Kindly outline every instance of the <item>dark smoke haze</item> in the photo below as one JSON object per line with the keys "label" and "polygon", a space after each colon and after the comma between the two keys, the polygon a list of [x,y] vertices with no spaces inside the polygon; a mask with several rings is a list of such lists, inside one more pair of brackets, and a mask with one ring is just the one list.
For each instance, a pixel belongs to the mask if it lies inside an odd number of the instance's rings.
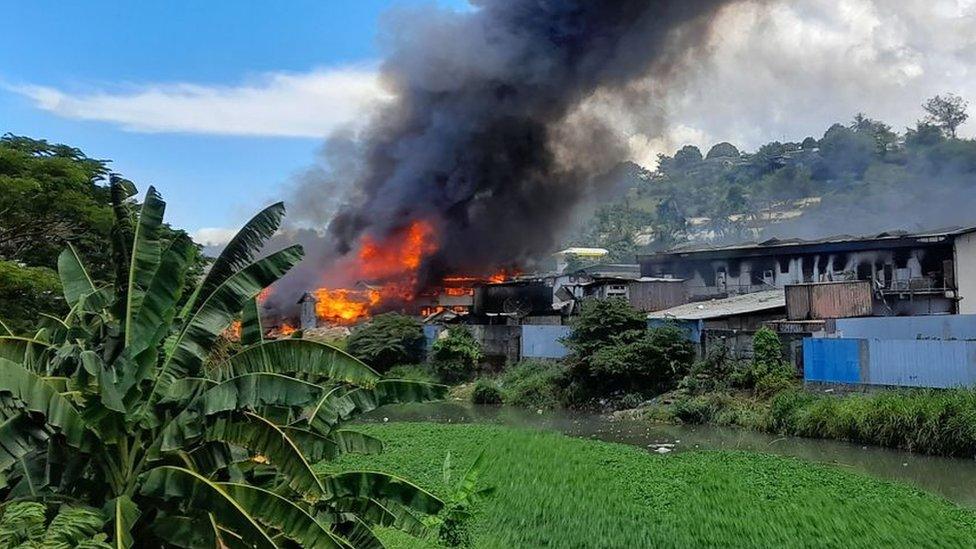
{"label": "dark smoke haze", "polygon": [[550,252],[576,205],[594,192],[597,177],[628,157],[621,136],[593,117],[574,110],[597,93],[626,93],[627,84],[648,76],[666,84],[682,62],[704,44],[714,17],[729,0],[606,0],[476,0],[472,12],[448,12],[430,8],[418,11],[397,11],[389,16],[384,44],[389,53],[382,66],[382,76],[396,98],[379,109],[360,135],[333,135],[326,144],[327,168],[315,168],[304,175],[290,204],[291,218],[306,226],[329,228],[323,239],[308,231],[300,236],[311,255],[285,282],[284,298],[323,283],[322,275],[336,258],[353,251],[363,235],[382,236],[420,218],[435,226],[441,248],[421,266],[421,286],[450,273],[484,274],[498,267],[523,266]]}

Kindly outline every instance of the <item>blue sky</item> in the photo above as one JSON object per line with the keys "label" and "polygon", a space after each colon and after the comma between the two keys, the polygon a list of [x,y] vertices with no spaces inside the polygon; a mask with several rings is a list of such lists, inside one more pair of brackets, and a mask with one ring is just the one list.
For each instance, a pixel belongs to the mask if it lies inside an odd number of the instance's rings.
{"label": "blue sky", "polygon": [[[381,54],[377,44],[380,18],[389,8],[431,3],[411,0],[311,0],[268,3],[215,0],[204,2],[30,1],[5,0],[0,19],[0,130],[77,146],[93,157],[111,159],[115,170],[135,181],[142,188],[155,184],[169,204],[168,220],[193,232],[203,227],[235,227],[263,204],[281,197],[289,178],[313,162],[325,131],[359,113],[359,97],[376,95],[372,72]],[[438,3],[451,8],[463,8],[464,0],[444,0]]]}

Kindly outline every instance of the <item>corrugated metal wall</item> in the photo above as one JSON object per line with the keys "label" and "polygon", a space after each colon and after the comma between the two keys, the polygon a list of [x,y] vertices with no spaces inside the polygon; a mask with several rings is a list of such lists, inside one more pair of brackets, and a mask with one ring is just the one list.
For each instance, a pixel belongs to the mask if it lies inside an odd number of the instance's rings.
{"label": "corrugated metal wall", "polygon": [[940,315],[936,316],[886,317],[836,319],[836,336],[846,338],[866,338],[914,340],[919,339],[963,340],[976,340],[976,315]]}
{"label": "corrugated metal wall", "polygon": [[976,342],[968,341],[898,340],[883,340],[873,339],[868,341],[868,384],[944,388],[960,386],[972,386],[976,381]]}
{"label": "corrugated metal wall", "polygon": [[569,351],[560,340],[569,335],[572,330],[572,326],[536,325],[522,325],[521,358],[547,358],[556,359],[565,357]]}
{"label": "corrugated metal wall", "polygon": [[839,339],[819,339],[805,338],[803,345],[803,355],[804,379],[807,381],[837,383],[863,383],[861,372],[861,340]]}
{"label": "corrugated metal wall", "polygon": [[685,283],[676,281],[634,281],[629,284],[629,302],[641,312],[652,312],[666,309],[689,302],[687,289]]}
{"label": "corrugated metal wall", "polygon": [[892,386],[944,388],[976,385],[976,341],[901,340],[893,339],[830,339],[808,338],[804,340],[804,379],[808,381]]}
{"label": "corrugated metal wall", "polygon": [[867,281],[852,281],[850,282],[839,282],[793,285],[786,286],[785,291],[788,320],[818,320],[823,319],[870,316],[873,309],[871,283]]}

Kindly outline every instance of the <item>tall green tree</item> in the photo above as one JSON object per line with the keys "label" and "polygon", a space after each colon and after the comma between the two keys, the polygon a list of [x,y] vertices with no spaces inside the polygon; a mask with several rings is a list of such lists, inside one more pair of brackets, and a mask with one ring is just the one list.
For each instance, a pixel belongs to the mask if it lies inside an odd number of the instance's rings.
{"label": "tall green tree", "polygon": [[[424,529],[417,514],[437,513],[443,505],[438,498],[400,478],[371,470],[319,475],[310,464],[348,452],[373,453],[383,449],[380,441],[342,426],[349,418],[387,403],[440,398],[444,387],[424,383],[382,379],[374,370],[337,348],[303,339],[263,340],[254,299],[303,257],[298,245],[258,258],[256,253],[279,226],[285,209],[281,203],[266,208],[246,224],[198,283],[188,277],[194,245],[184,234],[166,241],[163,220],[165,203],[152,187],[140,205],[131,200],[136,190],[126,181],[114,180],[111,189],[114,217],[112,253],[118,268],[113,285],[98,284],[73,245],[60,254],[57,265],[69,312],[28,337],[7,334],[0,337],[0,488],[5,514],[14,502],[32,501],[43,505],[47,517],[55,511],[88,520],[84,539],[117,547],[375,547],[380,544],[369,527],[378,523],[418,534]],[[221,360],[207,361],[219,335],[237,318],[243,318],[243,349]]]}
{"label": "tall green tree", "polygon": [[957,130],[969,117],[966,111],[968,104],[962,97],[949,93],[943,96],[937,95],[927,100],[923,107],[927,114],[926,121],[942,129],[951,138],[957,138]]}
{"label": "tall green tree", "polygon": [[89,264],[99,275],[110,264],[111,256],[107,243],[113,220],[107,179],[109,174],[107,161],[91,159],[78,149],[34,139],[6,134],[0,138],[0,258],[36,266],[53,267],[61,250],[68,241],[89,259]]}

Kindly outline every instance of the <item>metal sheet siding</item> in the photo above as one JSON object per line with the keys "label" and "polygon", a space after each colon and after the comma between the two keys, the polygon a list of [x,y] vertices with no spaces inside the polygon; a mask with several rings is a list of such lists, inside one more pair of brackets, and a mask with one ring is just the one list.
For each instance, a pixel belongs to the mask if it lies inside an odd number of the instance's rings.
{"label": "metal sheet siding", "polygon": [[565,357],[568,353],[568,349],[559,340],[569,335],[572,329],[570,326],[556,325],[522,325],[521,358],[551,358],[556,359]]}
{"label": "metal sheet siding", "polygon": [[446,328],[442,325],[427,324],[423,326],[423,330],[426,341],[426,350],[429,354],[434,343],[440,334]]}
{"label": "metal sheet siding", "polygon": [[869,316],[872,312],[872,298],[871,283],[867,281],[853,281],[795,285],[785,287],[787,306],[787,312],[789,320],[817,320],[824,319]]}
{"label": "metal sheet siding", "polygon": [[804,367],[804,381],[842,383],[861,383],[861,345],[858,340],[840,339],[822,339],[806,338],[803,343]]}
{"label": "metal sheet siding", "polygon": [[873,385],[885,385],[944,388],[960,386],[970,386],[976,383],[976,342],[967,341],[899,340],[868,339],[869,357],[867,382]]}
{"label": "metal sheet siding", "polygon": [[944,340],[976,340],[976,315],[939,315],[937,316],[890,317],[881,317],[838,319],[835,324],[838,337],[847,338],[882,339],[893,340],[939,339]]}
{"label": "metal sheet siding", "polygon": [[650,312],[662,310],[687,303],[689,299],[685,283],[681,282],[659,281],[634,281],[629,284],[629,302],[641,312]]}

